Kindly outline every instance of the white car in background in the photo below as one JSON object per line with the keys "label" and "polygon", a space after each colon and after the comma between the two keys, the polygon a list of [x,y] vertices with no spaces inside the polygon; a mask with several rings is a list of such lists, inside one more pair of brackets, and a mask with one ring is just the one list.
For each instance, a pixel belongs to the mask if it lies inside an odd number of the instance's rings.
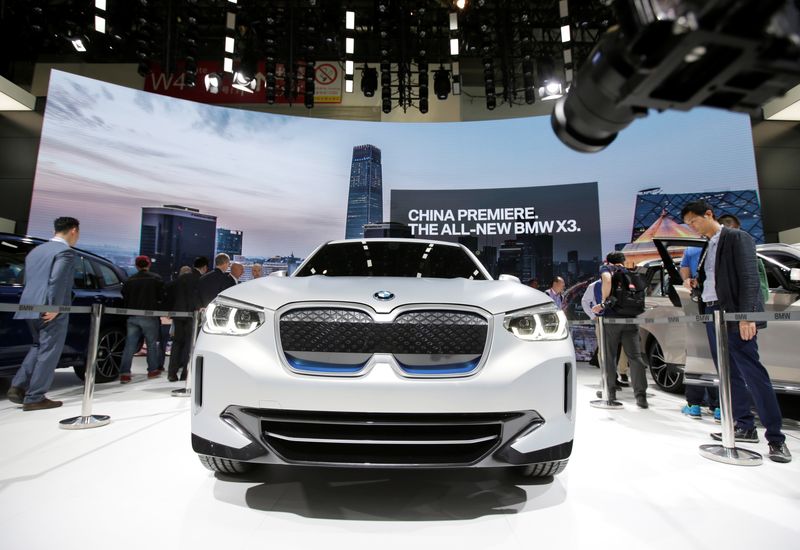
{"label": "white car in background", "polygon": [[563,470],[571,453],[575,421],[575,355],[565,316],[546,295],[507,276],[495,281],[468,249],[458,244],[410,239],[339,240],[322,245],[289,277],[268,277],[241,284],[224,291],[208,308],[194,354],[192,436],[193,448],[205,466],[216,472],[243,473],[253,464],[277,464],[382,468],[512,467],[529,476],[551,476]]}
{"label": "white car in background", "polygon": [[[798,358],[800,335],[800,323],[793,321],[768,322],[767,328],[758,330],[758,349],[761,362],[769,374],[774,388],[777,392],[800,395],[800,362]],[[765,307],[766,312],[800,311],[800,244],[787,244],[773,243],[756,246],[757,254],[764,264],[770,289],[770,295]],[[714,385],[719,378],[713,363],[705,330],[690,331],[688,333],[684,374],[685,383],[699,385]],[[688,300],[684,300],[686,312],[694,312],[696,305]]]}
{"label": "white car in background", "polygon": [[[685,383],[697,385],[713,385],[719,379],[711,357],[705,327],[693,324],[648,324],[639,327],[644,352],[652,375],[658,386],[668,392],[683,393]],[[654,318],[699,314],[698,305],[691,300],[689,291],[683,287],[677,266],[671,259],[668,249],[690,245],[705,246],[705,240],[680,238],[654,239],[663,261],[647,262],[638,268],[649,284],[646,311],[639,317]],[[796,343],[800,336],[800,324],[795,322],[773,322],[758,333],[760,358],[771,378],[775,390],[782,393],[800,394],[800,371],[797,360]],[[800,272],[800,245],[772,243],[757,245],[756,250],[766,269],[769,286],[769,298],[765,306],[766,312],[782,312],[800,309]]]}

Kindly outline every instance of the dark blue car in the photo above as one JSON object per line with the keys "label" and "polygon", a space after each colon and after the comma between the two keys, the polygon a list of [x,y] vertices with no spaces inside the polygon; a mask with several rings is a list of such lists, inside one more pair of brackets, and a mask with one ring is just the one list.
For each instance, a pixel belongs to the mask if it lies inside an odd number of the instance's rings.
{"label": "dark blue car", "polygon": [[[78,255],[74,275],[73,306],[90,306],[96,302],[112,307],[122,307],[121,287],[127,276],[124,270],[104,258],[76,248]],[[18,304],[23,290],[25,257],[32,249],[46,241],[38,238],[0,233],[0,303]],[[118,378],[126,332],[124,317],[108,315],[103,317],[98,348],[97,382],[106,382]],[[20,366],[31,345],[32,338],[25,322],[13,319],[13,313],[0,312],[0,376],[11,376]],[[59,367],[73,367],[77,375],[82,379],[84,375],[89,333],[89,314],[71,314],[66,342]]]}

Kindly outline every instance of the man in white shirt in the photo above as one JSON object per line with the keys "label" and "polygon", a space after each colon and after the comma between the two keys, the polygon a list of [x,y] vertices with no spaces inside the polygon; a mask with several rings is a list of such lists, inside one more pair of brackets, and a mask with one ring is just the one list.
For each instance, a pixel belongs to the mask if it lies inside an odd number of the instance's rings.
{"label": "man in white shirt", "polygon": [[[689,203],[682,209],[681,216],[685,223],[701,234],[709,238],[707,249],[698,269],[698,279],[688,279],[687,286],[701,288],[702,313],[711,313],[717,310],[730,313],[747,313],[764,311],[764,306],[760,288],[755,247],[752,237],[745,232],[723,226],[716,220],[711,206],[702,200]],[[786,438],[781,429],[782,419],[780,408],[768,374],[759,358],[757,338],[759,323],[742,320],[738,322],[727,322],[731,391],[733,415],[736,421],[735,440],[752,443],[759,441],[751,406],[751,398],[756,407],[761,424],[766,428],[765,436],[768,441],[770,460],[787,464],[792,458],[785,442]],[[712,324],[706,324],[711,354],[716,364],[716,337]],[[711,433],[713,439],[722,440],[721,433]]]}
{"label": "man in white shirt", "polygon": [[551,287],[544,292],[555,302],[557,308],[562,309],[563,302],[563,298],[562,293],[565,287],[565,282],[561,277],[555,276],[552,281]]}
{"label": "man in white shirt", "polygon": [[590,320],[595,320],[596,315],[592,308],[598,304],[597,296],[598,292],[597,285],[601,283],[601,279],[598,279],[589,284],[586,289],[582,298],[581,303],[582,308]]}

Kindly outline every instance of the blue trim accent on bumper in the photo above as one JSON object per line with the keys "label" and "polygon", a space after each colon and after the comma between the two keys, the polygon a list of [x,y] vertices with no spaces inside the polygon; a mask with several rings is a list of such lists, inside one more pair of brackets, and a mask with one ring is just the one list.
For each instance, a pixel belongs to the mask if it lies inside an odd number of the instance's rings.
{"label": "blue trim accent on bumper", "polygon": [[317,373],[329,373],[333,374],[340,373],[353,373],[358,372],[364,368],[366,363],[354,365],[317,362],[304,360],[294,357],[286,352],[285,356],[291,367],[296,370]]}
{"label": "blue trim accent on bumper", "polygon": [[440,365],[441,364],[427,366],[419,365],[407,365],[402,363],[398,363],[403,371],[408,374],[419,375],[436,375],[459,374],[465,374],[474,371],[477,367],[480,361],[480,357],[468,362]]}

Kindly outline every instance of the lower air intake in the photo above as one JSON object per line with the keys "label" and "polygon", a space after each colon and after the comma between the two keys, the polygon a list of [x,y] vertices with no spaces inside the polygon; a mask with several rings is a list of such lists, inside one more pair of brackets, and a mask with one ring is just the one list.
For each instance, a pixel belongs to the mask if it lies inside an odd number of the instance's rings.
{"label": "lower air intake", "polygon": [[475,463],[495,449],[501,443],[504,422],[520,417],[521,413],[451,414],[322,413],[318,412],[266,410],[246,411],[261,417],[262,436],[272,449],[289,462],[316,464],[340,464],[398,466],[425,465],[467,465]]}

